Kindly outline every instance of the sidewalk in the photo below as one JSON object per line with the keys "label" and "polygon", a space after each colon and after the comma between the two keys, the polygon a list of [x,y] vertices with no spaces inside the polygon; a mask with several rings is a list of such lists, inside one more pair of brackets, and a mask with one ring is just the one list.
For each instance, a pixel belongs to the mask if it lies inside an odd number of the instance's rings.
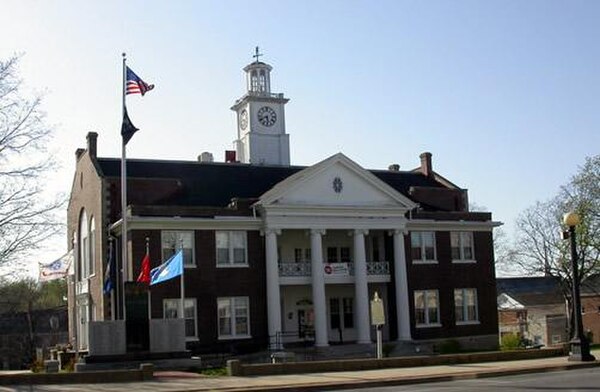
{"label": "sidewalk", "polygon": [[[566,357],[551,358],[519,361],[496,362],[394,369],[387,369],[353,372],[313,373],[309,374],[249,377],[208,377],[184,372],[156,372],[154,381],[130,383],[51,385],[0,387],[0,391],[101,391],[105,392],[138,390],[163,392],[190,391],[301,391],[314,391],[412,384],[473,378],[478,378],[573,369],[600,366],[600,361],[582,363],[568,362]],[[594,352],[597,358],[600,352]]]}

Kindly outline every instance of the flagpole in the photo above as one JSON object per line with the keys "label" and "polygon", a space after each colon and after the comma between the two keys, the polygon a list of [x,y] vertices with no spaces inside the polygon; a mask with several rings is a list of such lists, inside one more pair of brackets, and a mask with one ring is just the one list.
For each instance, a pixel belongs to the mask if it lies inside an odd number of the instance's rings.
{"label": "flagpole", "polygon": [[[126,157],[126,144],[122,138],[121,180],[121,203],[122,211],[121,215],[122,219],[122,233],[121,237],[122,241],[122,255],[121,259],[122,263],[122,269],[123,291],[122,295],[123,311],[123,319],[126,319],[125,312],[126,314],[125,284],[128,279],[128,272],[129,264],[128,266],[127,241],[127,215],[126,211],[127,207]],[[126,95],[126,53],[122,53],[123,61],[122,101],[122,119],[124,118],[126,109],[126,103],[125,99]]]}
{"label": "flagpole", "polygon": [[79,272],[79,255],[77,247],[78,243],[76,238],[74,238],[72,244],[73,242],[74,260],[74,272],[72,282],[73,302],[74,306],[73,311],[73,328],[73,335],[75,356],[75,360],[78,361],[79,353],[78,331],[79,327],[78,307],[77,300],[77,276]]}
{"label": "flagpole", "polygon": [[[109,279],[112,279],[112,275],[115,274],[115,278],[112,282],[113,286],[112,290],[110,290],[111,312],[111,318],[113,321],[116,320],[116,316],[115,312],[116,310],[115,297],[115,293],[118,288],[118,285],[116,281],[116,271],[110,271]],[[109,234],[109,266],[106,268],[110,268],[113,270],[117,267],[114,262],[115,253],[114,255],[115,249],[113,242],[113,238]]]}
{"label": "flagpole", "polygon": [[[184,308],[185,292],[184,277],[185,265],[183,255],[183,240],[181,240],[180,243],[180,250],[182,253],[182,272],[180,276],[180,288],[181,292],[180,293],[181,297],[180,306],[180,310],[181,318],[185,320],[184,313]],[[185,334],[185,326],[184,328],[184,336]]]}
{"label": "flagpole", "polygon": [[[152,306],[151,297],[150,282],[148,282],[148,320],[150,321],[152,317]],[[149,258],[149,237],[146,237],[146,254]]]}

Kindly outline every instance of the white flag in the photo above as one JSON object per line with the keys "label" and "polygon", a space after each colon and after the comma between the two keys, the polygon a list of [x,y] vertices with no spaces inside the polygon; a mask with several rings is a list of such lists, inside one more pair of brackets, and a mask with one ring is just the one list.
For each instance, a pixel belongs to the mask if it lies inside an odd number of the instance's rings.
{"label": "white flag", "polygon": [[49,281],[66,277],[69,273],[70,268],[73,264],[73,249],[60,258],[48,264],[39,264],[39,275],[38,282],[44,282]]}

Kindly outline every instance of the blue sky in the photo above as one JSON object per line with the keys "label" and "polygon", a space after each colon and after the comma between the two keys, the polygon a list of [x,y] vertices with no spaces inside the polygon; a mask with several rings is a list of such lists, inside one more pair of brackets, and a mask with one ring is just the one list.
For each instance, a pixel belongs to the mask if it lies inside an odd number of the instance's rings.
{"label": "blue sky", "polygon": [[[128,53],[128,64],[147,82],[156,84],[156,89],[144,97],[130,96],[128,106],[133,123],[141,129],[128,145],[128,157],[194,160],[202,151],[211,151],[219,161],[235,139],[235,117],[229,106],[244,93],[243,67],[250,62],[254,46],[259,45],[266,61],[273,66],[272,89],[292,99],[285,110],[293,164],[310,165],[340,151],[365,167],[378,169],[397,162],[405,170],[418,166],[420,152],[432,151],[434,169],[460,186],[469,189],[471,201],[491,209],[496,220],[504,221],[510,235],[517,214],[538,200],[550,198],[588,156],[600,153],[600,2],[592,1],[169,1],[56,1],[4,0],[0,17],[0,58],[25,52],[21,65],[22,75],[30,89],[46,91],[44,107],[57,132],[52,147],[62,160],[62,170],[51,174],[49,191],[69,192],[74,168],[74,149],[84,146],[87,131],[99,132],[99,156],[120,156],[121,52]],[[66,239],[60,239],[43,257],[49,261],[66,248]]]}

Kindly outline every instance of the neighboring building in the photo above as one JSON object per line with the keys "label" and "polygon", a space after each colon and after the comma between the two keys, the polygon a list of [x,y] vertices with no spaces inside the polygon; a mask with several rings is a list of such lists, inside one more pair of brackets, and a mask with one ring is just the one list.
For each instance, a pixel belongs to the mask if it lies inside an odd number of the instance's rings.
{"label": "neighboring building", "polygon": [[[527,339],[533,344],[540,344],[549,346],[569,342],[569,321],[567,304],[557,277],[519,277],[517,278],[497,278],[499,325],[500,336],[512,333]],[[584,280],[581,285],[582,318],[584,332],[592,338],[591,343],[600,343],[600,275],[593,275]]]}
{"label": "neighboring building", "polygon": [[584,330],[591,339],[591,343],[600,343],[600,275],[595,275],[586,279],[581,286],[582,318]]}
{"label": "neighboring building", "polygon": [[568,326],[568,321],[566,313],[566,304],[558,280],[552,277],[521,277],[517,278],[497,278],[499,325],[500,335],[511,334],[516,334],[526,340],[531,344],[548,346],[557,345],[569,341]]}
{"label": "neighboring building", "polygon": [[[152,267],[157,266],[182,245],[185,259],[185,310],[187,347],[195,352],[262,349],[309,339],[321,347],[337,341],[369,343],[375,338],[369,319],[369,301],[377,290],[386,307],[385,339],[392,341],[428,341],[456,339],[471,347],[496,347],[498,340],[498,328],[492,230],[496,225],[490,213],[468,212],[468,193],[434,171],[430,152],[421,154],[421,165],[416,170],[402,171],[394,164],[387,170],[367,170],[340,153],[308,167],[290,166],[289,136],[286,132],[284,109],[287,98],[270,92],[270,65],[257,61],[244,68],[248,78],[247,93],[234,104],[238,126],[235,152],[226,152],[226,163],[213,162],[212,154],[203,153],[198,161],[128,160],[128,265],[124,271],[131,281],[138,275],[148,238]],[[76,331],[81,350],[87,347],[88,321],[123,318],[122,290],[117,290],[115,299],[102,293],[110,235],[121,237],[120,159],[97,157],[97,133],[87,134],[87,149],[76,150],[77,163],[68,209],[68,248],[76,247],[76,305],[70,300],[71,320],[77,320]],[[152,288],[152,318],[178,317],[179,281],[175,279]],[[69,298],[75,296],[71,285]]]}

